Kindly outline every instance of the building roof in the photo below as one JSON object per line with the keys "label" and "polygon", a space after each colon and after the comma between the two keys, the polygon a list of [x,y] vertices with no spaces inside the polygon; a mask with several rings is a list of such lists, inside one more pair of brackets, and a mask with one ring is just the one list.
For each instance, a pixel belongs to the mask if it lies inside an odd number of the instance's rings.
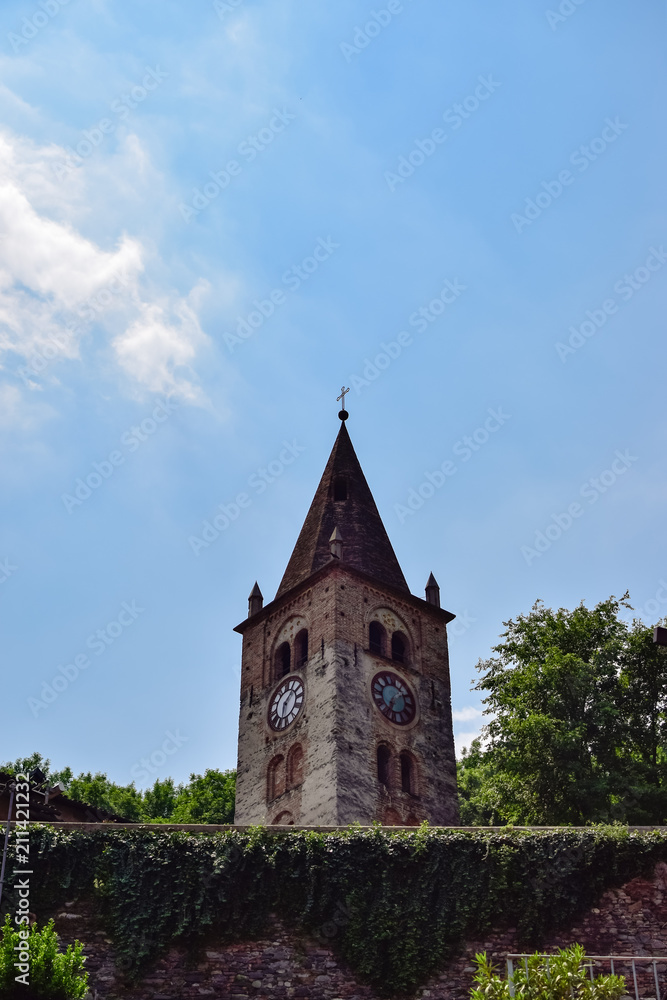
{"label": "building roof", "polygon": [[[31,785],[29,793],[29,810],[31,822],[86,822],[131,823],[132,821],[110,812],[69,798],[57,785],[49,789],[48,804],[43,792],[39,792]],[[14,779],[14,775],[0,771],[0,821],[7,821],[10,797],[9,785]],[[17,815],[17,803],[14,799],[11,819],[15,820]],[[23,811],[27,808],[22,806]]]}
{"label": "building roof", "polygon": [[[343,422],[276,595],[276,599],[306,580],[332,559],[330,540],[336,527],[343,542],[343,562],[374,579],[408,593],[408,587],[355,452],[344,422]],[[335,499],[344,494],[347,499]]]}

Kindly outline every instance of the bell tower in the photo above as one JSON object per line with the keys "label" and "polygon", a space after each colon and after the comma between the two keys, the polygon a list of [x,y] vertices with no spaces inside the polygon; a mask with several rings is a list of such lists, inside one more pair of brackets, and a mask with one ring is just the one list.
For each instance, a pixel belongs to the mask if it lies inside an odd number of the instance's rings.
{"label": "bell tower", "polygon": [[415,825],[426,819],[433,825],[457,825],[458,813],[446,626],[455,616],[440,607],[439,588],[432,573],[426,586],[426,600],[411,595],[347,432],[347,411],[340,410],[342,425],[274,600],[265,606],[257,583],[250,594],[248,618],[235,628],[243,637],[235,824],[283,824],[335,826],[378,821],[386,825]]}

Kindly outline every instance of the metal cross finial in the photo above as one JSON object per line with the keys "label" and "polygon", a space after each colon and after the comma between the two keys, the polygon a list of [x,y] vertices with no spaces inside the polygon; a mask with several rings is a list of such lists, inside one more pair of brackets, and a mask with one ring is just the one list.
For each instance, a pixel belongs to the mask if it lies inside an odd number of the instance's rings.
{"label": "metal cross finial", "polygon": [[341,395],[337,397],[337,401],[342,401],[342,407],[339,413],[339,418],[344,421],[348,418],[348,414],[345,408],[345,396],[350,390],[342,385],[341,390]]}

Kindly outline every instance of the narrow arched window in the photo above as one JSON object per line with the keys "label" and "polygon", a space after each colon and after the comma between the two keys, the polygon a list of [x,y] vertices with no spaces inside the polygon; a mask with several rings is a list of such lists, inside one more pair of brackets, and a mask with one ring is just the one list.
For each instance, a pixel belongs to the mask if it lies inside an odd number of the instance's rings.
{"label": "narrow arched window", "polygon": [[291,652],[289,642],[283,642],[278,648],[276,652],[275,669],[275,679],[278,680],[290,672],[291,666]]}
{"label": "narrow arched window", "polygon": [[384,785],[385,787],[389,787],[390,781],[390,770],[391,750],[384,744],[380,744],[377,749],[377,775],[379,783]]}
{"label": "narrow arched window", "polygon": [[285,791],[285,760],[283,755],[277,755],[270,761],[267,771],[267,801],[272,801]]}
{"label": "narrow arched window", "polygon": [[370,652],[384,656],[385,646],[385,639],[386,635],[384,627],[378,621],[372,621],[369,626],[369,646]]}
{"label": "narrow arched window", "polygon": [[401,632],[394,632],[392,636],[391,649],[392,660],[401,663],[406,663],[407,641]]}
{"label": "narrow arched window", "polygon": [[302,629],[297,635],[295,641],[295,666],[297,669],[305,665],[308,659],[308,633],[307,629]]}
{"label": "narrow arched window", "polygon": [[347,483],[347,478],[339,476],[334,480],[333,489],[333,497],[334,501],[346,501],[348,496]]}
{"label": "narrow arched window", "polygon": [[301,745],[297,744],[290,749],[287,759],[287,788],[293,788],[302,784],[303,780],[303,776],[304,754]]}
{"label": "narrow arched window", "polygon": [[404,751],[400,755],[401,781],[401,787],[402,791],[412,795],[416,794],[415,769],[414,762],[410,754]]}

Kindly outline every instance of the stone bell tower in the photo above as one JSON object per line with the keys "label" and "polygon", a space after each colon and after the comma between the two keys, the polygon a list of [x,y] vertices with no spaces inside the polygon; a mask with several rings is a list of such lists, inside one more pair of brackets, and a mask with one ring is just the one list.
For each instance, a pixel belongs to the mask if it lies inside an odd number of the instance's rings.
{"label": "stone bell tower", "polygon": [[433,825],[457,825],[458,813],[446,626],[455,616],[440,607],[439,587],[431,573],[423,600],[410,593],[346,429],[347,411],[341,410],[342,425],[275,598],[265,606],[257,583],[250,594],[248,618],[235,628],[243,637],[236,811],[235,824],[285,824],[334,826],[379,821],[386,825],[415,825],[426,819]]}

